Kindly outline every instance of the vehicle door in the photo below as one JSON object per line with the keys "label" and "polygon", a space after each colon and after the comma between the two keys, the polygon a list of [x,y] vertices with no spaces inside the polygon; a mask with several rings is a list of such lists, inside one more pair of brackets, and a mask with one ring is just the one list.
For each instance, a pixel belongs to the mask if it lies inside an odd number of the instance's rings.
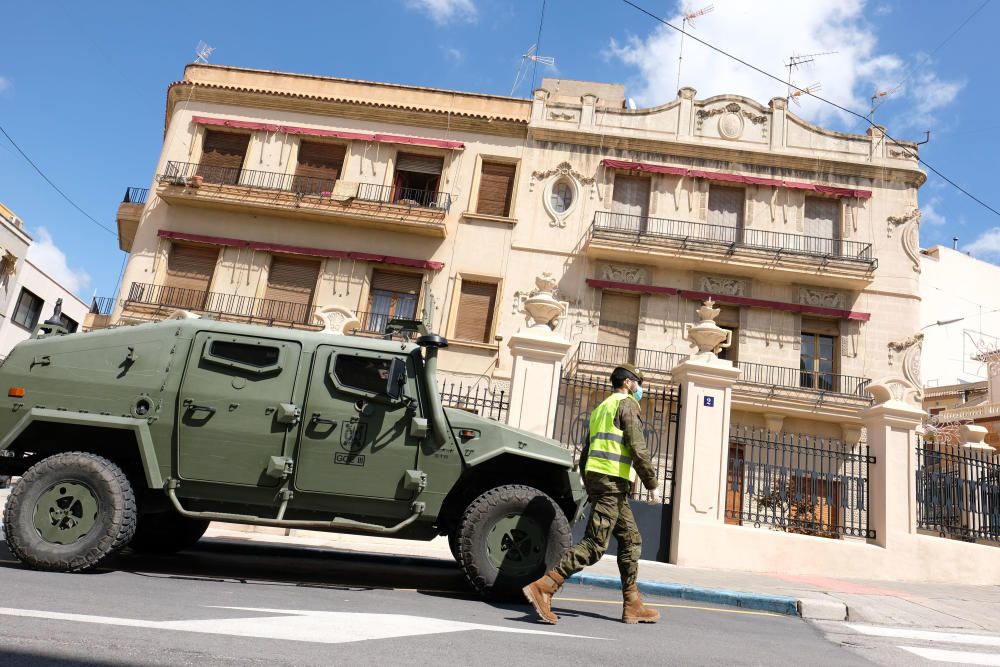
{"label": "vehicle door", "polygon": [[179,476],[183,479],[255,486],[275,486],[279,480],[266,474],[271,457],[282,457],[289,430],[296,422],[291,405],[301,347],[298,342],[275,339],[200,331],[195,338],[179,395],[177,430]]}
{"label": "vehicle door", "polygon": [[[407,472],[415,468],[421,438],[410,436],[412,418],[421,414],[417,401],[417,383],[412,360],[402,355],[321,344],[316,350],[310,378],[295,468],[295,488],[304,491],[370,498],[404,500],[414,496],[412,473],[407,483]],[[415,399],[409,408],[405,399],[391,399],[386,392],[393,359],[406,367],[402,394]]]}

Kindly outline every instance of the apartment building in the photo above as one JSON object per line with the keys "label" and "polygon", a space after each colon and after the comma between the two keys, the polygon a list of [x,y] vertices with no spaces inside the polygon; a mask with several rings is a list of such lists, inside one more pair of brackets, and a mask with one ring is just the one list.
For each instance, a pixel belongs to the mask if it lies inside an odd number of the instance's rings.
{"label": "apartment building", "polygon": [[915,144],[889,144],[879,128],[859,136],[826,130],[796,117],[781,97],[764,104],[732,94],[699,100],[689,87],[659,108],[628,110],[622,85],[545,78],[531,100],[334,78],[206,65],[189,65],[182,80],[168,86],[164,144],[148,192],[131,189],[119,211],[119,243],[130,255],[119,294],[94,308],[111,323],[142,322],[183,310],[286,327],[337,328],[379,336],[390,319],[429,316],[428,324],[451,341],[440,362],[445,378],[507,389],[513,361],[505,342],[526,324],[520,304],[543,272],[552,273],[568,309],[556,333],[575,343],[564,364],[566,372],[599,374],[626,360],[646,368],[651,383],[668,382],[671,368],[693,350],[683,335],[701,301],[710,297],[723,308],[717,322],[734,333],[723,354],[743,370],[732,404],[736,423],[858,442],[869,382],[886,382],[902,400],[919,398],[919,278],[917,190],[926,178],[917,166]]}

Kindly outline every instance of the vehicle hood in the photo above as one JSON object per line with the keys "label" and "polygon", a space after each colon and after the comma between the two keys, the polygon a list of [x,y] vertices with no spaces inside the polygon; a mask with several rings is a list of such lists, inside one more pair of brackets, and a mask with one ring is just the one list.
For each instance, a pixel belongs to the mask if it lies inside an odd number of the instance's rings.
{"label": "vehicle hood", "polygon": [[[463,456],[468,464],[490,458],[499,453],[507,452],[550,462],[569,469],[574,466],[574,453],[556,440],[545,437],[517,428],[459,409],[446,407],[444,411],[453,435],[463,451]],[[476,431],[479,435],[464,442],[459,432],[465,429]]]}

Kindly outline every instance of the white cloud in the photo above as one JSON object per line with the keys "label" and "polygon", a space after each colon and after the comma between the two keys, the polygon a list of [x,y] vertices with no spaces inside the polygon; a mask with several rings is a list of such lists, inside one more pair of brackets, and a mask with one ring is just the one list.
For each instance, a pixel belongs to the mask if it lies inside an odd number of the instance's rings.
{"label": "white cloud", "polygon": [[47,228],[39,227],[35,235],[35,239],[28,251],[27,258],[52,278],[68,290],[78,295],[88,288],[91,283],[91,276],[84,270],[70,268],[65,254],[55,243]]}
{"label": "white cloud", "polygon": [[[716,0],[714,12],[698,18],[684,41],[683,67],[680,85],[696,88],[700,99],[727,93],[741,94],[765,104],[773,97],[787,95],[787,86],[753,70],[693,40],[694,35],[776,76],[787,78],[786,64],[790,56],[830,52],[836,53],[819,56],[793,71],[793,82],[802,87],[820,83],[819,95],[855,111],[867,113],[874,90],[892,90],[907,75],[903,59],[891,53],[881,53],[863,0],[844,0],[828,3],[779,0],[752,3],[739,0]],[[675,99],[680,32],[660,24],[645,38],[632,36],[623,43],[611,41],[609,53],[637,71],[632,96],[648,107]],[[923,73],[895,94],[892,103],[904,98],[909,107],[918,103],[924,114],[931,114],[952,102],[963,84],[941,81],[924,63],[915,63]],[[821,125],[836,120],[851,126],[861,121],[813,98],[802,97],[800,106],[792,106],[793,112]],[[664,17],[674,25],[681,25],[680,14]],[[887,105],[880,114],[880,123],[891,108]]]}
{"label": "white cloud", "polygon": [[[934,123],[934,114],[952,103],[956,98],[965,85],[965,81],[943,81],[932,71],[926,70],[915,76],[904,87],[904,94],[911,103],[906,111],[899,116],[899,126],[905,128],[916,127],[925,129]],[[925,67],[925,63],[919,63],[914,67]]]}
{"label": "white cloud", "polygon": [[452,20],[471,21],[475,20],[477,12],[472,0],[407,0],[407,5],[414,9],[426,12],[437,24],[444,24]]}
{"label": "white cloud", "polygon": [[1000,227],[994,227],[986,231],[971,243],[965,246],[964,250],[971,253],[976,256],[990,257],[994,259],[1000,260]]}
{"label": "white cloud", "polygon": [[889,5],[883,4],[875,7],[874,14],[879,17],[888,15],[892,13],[894,8]]}
{"label": "white cloud", "polygon": [[936,226],[943,226],[948,223],[943,214],[939,213],[936,209],[936,205],[941,203],[940,197],[932,197],[920,206],[921,218],[921,222]]}
{"label": "white cloud", "polygon": [[445,58],[455,64],[458,64],[464,61],[464,52],[458,48],[450,47],[442,47]]}
{"label": "white cloud", "polygon": [[11,83],[9,79],[3,76],[0,76],[0,93],[1,93],[9,89],[11,85]]}

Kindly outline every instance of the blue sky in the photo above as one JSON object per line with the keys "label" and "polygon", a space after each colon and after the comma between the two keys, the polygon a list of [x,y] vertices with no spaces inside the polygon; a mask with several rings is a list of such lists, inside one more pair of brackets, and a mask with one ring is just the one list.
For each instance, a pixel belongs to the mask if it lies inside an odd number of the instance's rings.
{"label": "blue sky", "polygon": [[[370,0],[366,2],[198,3],[59,3],[2,3],[3,54],[0,58],[0,124],[48,175],[84,210],[114,230],[116,208],[127,185],[147,187],[162,143],[166,85],[180,78],[199,40],[214,46],[213,63],[509,94],[523,53],[537,38],[541,0]],[[994,62],[995,29],[1000,23],[1000,2],[989,2],[956,35],[952,32],[982,5],[984,0],[958,0],[948,3],[895,0],[818,2],[714,0],[714,11],[696,21],[694,34],[779,75],[789,55],[834,51],[795,72],[797,84],[821,83],[819,94],[866,114],[874,90],[893,91],[874,117],[898,138],[919,139],[931,129],[931,142],[921,147],[921,157],[999,210],[995,171],[1000,123],[1000,89]],[[677,35],[618,0],[548,0],[540,53],[556,58],[554,70],[539,66],[538,75],[620,82],[642,107],[674,98],[677,74]],[[113,294],[123,259],[114,235],[100,229],[55,193],[0,135],[0,199],[21,216],[36,240],[33,258],[83,296]],[[932,175],[920,192],[923,245],[950,244],[953,236],[978,257],[1000,263],[1000,219]],[[765,102],[786,88],[686,40],[681,82],[697,89],[699,98],[731,91]],[[830,128],[863,133],[864,124],[814,100],[806,100],[796,112]],[[673,21],[681,10],[678,2],[637,0],[642,6]],[[530,94],[530,74],[518,95]]]}

